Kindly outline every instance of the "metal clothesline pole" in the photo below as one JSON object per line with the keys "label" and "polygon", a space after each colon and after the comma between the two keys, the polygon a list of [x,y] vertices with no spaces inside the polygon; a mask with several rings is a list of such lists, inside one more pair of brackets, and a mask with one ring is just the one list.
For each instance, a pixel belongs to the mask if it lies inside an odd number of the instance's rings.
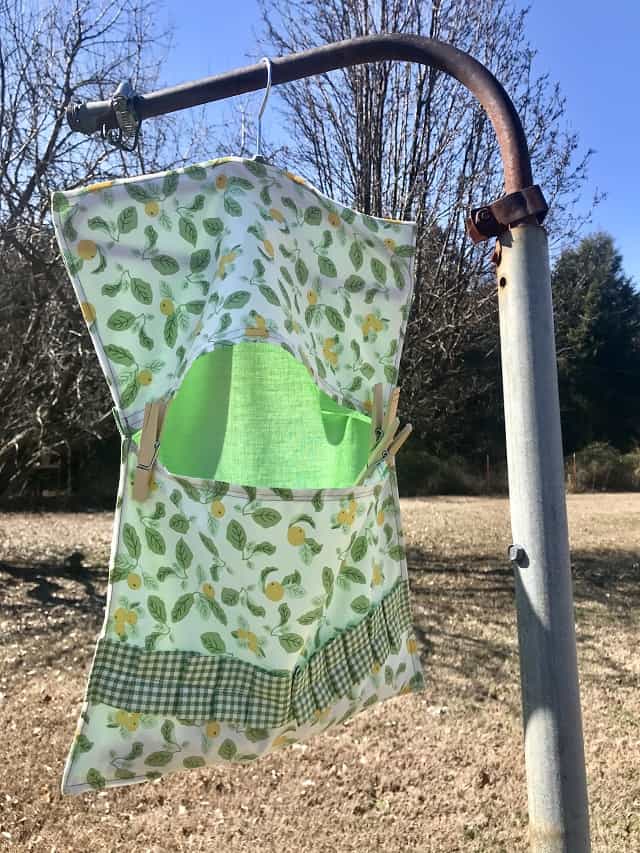
{"label": "metal clothesline pole", "polygon": [[[418,36],[390,34],[352,39],[271,60],[271,82],[274,86],[341,68],[370,62],[398,60],[432,66],[457,79],[476,96],[492,122],[501,150],[506,196],[472,210],[467,226],[474,241],[498,237],[494,259],[497,270],[511,524],[514,544],[509,550],[515,573],[531,853],[590,853],[588,803],[581,716],[564,479],[564,475],[547,234],[541,224],[547,209],[540,189],[532,185],[531,164],[525,135],[518,115],[507,93],[488,69],[467,54],[443,43]],[[264,88],[267,81],[263,61],[254,65],[139,96],[124,84],[117,99],[71,105],[66,109],[70,127],[86,134],[119,128],[129,134],[143,119]]]}

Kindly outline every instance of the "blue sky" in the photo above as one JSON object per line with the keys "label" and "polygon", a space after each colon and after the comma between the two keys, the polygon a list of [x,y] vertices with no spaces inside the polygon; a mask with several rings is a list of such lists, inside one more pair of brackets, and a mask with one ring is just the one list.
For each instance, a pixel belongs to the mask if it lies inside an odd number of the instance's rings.
{"label": "blue sky", "polygon": [[[580,134],[581,150],[595,149],[584,194],[585,203],[589,202],[596,188],[609,194],[595,211],[592,225],[586,231],[603,229],[612,233],[623,256],[625,270],[640,287],[640,144],[640,72],[637,59],[640,24],[640,4],[635,0],[615,0],[607,5],[591,0],[532,0],[528,29],[530,42],[538,52],[534,66],[538,73],[550,72],[552,82],[557,80],[567,98],[567,123]],[[187,7],[170,0],[162,13],[175,27],[175,46],[163,68],[163,85],[171,85],[211,75],[250,64],[257,50],[255,35],[260,26],[256,0],[234,0],[233,4],[214,4],[193,0]],[[226,116],[236,107],[237,99],[224,103],[209,106],[212,120]],[[262,93],[249,96],[257,112]],[[265,133],[269,133],[269,108],[263,125]]]}

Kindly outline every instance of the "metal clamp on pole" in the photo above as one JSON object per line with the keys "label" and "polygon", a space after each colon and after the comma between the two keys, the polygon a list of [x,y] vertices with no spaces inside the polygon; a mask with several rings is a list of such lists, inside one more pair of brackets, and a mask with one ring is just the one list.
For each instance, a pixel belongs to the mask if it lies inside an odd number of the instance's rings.
{"label": "metal clamp on pole", "polygon": [[[122,81],[111,98],[111,106],[116,118],[118,127],[107,129],[103,123],[100,130],[102,139],[124,151],[131,152],[135,150],[138,144],[139,135],[141,124],[141,118],[136,110],[135,105],[138,98],[129,81]],[[133,138],[132,144],[128,146],[124,143]]]}
{"label": "metal clamp on pole", "polygon": [[548,206],[539,185],[534,185],[506,195],[494,202],[472,210],[470,215],[467,219],[467,230],[474,243],[485,241],[492,237],[496,237],[505,232],[510,227],[532,216],[537,217],[538,225],[542,223],[548,211]]}

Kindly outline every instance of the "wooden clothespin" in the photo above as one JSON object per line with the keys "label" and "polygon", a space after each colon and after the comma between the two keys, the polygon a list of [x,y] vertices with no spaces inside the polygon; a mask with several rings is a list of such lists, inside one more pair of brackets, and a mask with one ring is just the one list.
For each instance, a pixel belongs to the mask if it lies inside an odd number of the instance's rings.
{"label": "wooden clothespin", "polygon": [[138,461],[136,466],[132,493],[135,501],[144,501],[148,497],[152,470],[158,454],[160,443],[160,437],[167,406],[167,400],[161,399],[145,404],[144,416],[138,451]]}
{"label": "wooden clothespin", "polygon": [[390,468],[395,467],[395,456],[402,445],[406,441],[413,429],[412,424],[406,424],[389,447],[387,451],[386,460]]}
{"label": "wooden clothespin", "polygon": [[373,388],[373,404],[370,443],[369,445],[370,449],[374,447],[383,435],[384,431],[383,396],[383,387],[382,383],[376,383]]}
{"label": "wooden clothespin", "polygon": [[372,422],[372,432],[370,444],[370,450],[367,463],[356,480],[356,485],[361,483],[369,474],[371,470],[381,459],[385,458],[390,468],[394,467],[396,454],[413,429],[409,423],[396,435],[399,425],[397,414],[399,400],[400,388],[396,386],[391,392],[386,410],[383,414],[383,385],[379,383],[374,386],[374,398]]}

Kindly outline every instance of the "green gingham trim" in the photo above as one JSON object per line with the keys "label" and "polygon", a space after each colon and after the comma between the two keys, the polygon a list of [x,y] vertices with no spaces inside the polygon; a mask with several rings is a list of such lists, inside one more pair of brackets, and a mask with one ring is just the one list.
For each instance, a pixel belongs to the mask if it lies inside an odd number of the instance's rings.
{"label": "green gingham trim", "polygon": [[344,696],[367,676],[376,662],[382,666],[391,652],[399,652],[404,634],[411,625],[410,594],[407,580],[401,578],[380,603],[372,608],[358,625],[344,630],[316,652],[305,665],[296,667],[293,671],[267,671],[255,665],[226,655],[211,656],[189,651],[147,651],[143,648],[103,638],[99,639],[88,685],[88,699],[134,712],[164,714],[194,721],[218,720],[262,729],[279,727],[295,719],[299,725],[309,721],[317,713]]}

